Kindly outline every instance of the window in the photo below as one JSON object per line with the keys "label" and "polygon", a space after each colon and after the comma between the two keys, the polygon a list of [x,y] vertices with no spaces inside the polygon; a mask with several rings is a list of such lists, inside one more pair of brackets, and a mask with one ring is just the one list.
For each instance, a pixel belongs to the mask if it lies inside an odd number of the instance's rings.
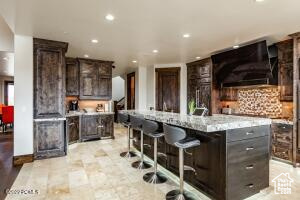
{"label": "window", "polygon": [[5,89],[4,93],[5,91],[4,97],[5,97],[4,101],[5,105],[9,105],[13,106],[14,104],[14,82],[12,81],[5,81]]}

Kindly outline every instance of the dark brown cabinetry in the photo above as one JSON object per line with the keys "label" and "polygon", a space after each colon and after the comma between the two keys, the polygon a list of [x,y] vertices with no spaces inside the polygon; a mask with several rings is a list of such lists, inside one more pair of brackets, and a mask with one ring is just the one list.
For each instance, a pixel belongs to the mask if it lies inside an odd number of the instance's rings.
{"label": "dark brown cabinetry", "polygon": [[211,80],[212,66],[210,58],[190,63],[187,64],[187,100],[188,104],[191,100],[195,100],[197,108],[198,107],[199,107],[203,104],[209,109],[210,115],[212,111],[212,108],[211,99],[212,93]]}
{"label": "dark brown cabinetry", "polygon": [[67,43],[38,39],[35,38],[34,41],[34,118],[42,118],[61,117],[65,117],[65,109],[64,105],[65,97],[65,53],[67,49]]}
{"label": "dark brown cabinetry", "polygon": [[79,139],[79,132],[80,128],[79,130],[80,124],[80,117],[78,116],[74,116],[72,117],[68,117],[67,120],[67,133],[68,143],[70,144],[78,141]]}
{"label": "dark brown cabinetry", "polygon": [[100,125],[103,125],[100,128],[100,136],[102,139],[107,138],[114,138],[114,130],[113,126],[114,120],[114,115],[103,115],[101,116],[100,117]]}
{"label": "dark brown cabinetry", "polygon": [[34,58],[34,122],[34,158],[39,159],[66,155],[65,126],[65,59],[65,52],[67,51],[68,43],[47,40],[34,38],[33,42],[34,46],[33,56]]}
{"label": "dark brown cabinetry", "polygon": [[278,63],[280,94],[280,100],[283,101],[292,101],[293,99],[293,40],[287,40],[276,44],[278,48]]}
{"label": "dark brown cabinetry", "polygon": [[272,126],[272,155],[273,157],[283,159],[288,161],[292,161],[292,139],[293,125],[276,123],[273,123]]}
{"label": "dark brown cabinetry", "polygon": [[83,115],[81,118],[81,140],[85,141],[86,140],[106,138],[114,138],[113,121],[114,121],[113,114],[109,115]]}
{"label": "dark brown cabinetry", "polygon": [[66,96],[79,96],[79,69],[78,60],[74,58],[66,58]]}
{"label": "dark brown cabinetry", "polygon": [[238,99],[238,89],[234,88],[222,88],[220,91],[220,100],[225,101],[237,101]]}
{"label": "dark brown cabinetry", "polygon": [[80,99],[101,100],[110,100],[111,98],[112,82],[112,63],[114,62],[107,61],[103,61],[87,59],[80,59],[82,58],[78,59],[80,68]]}
{"label": "dark brown cabinetry", "polygon": [[53,157],[62,156],[66,155],[66,151],[65,130],[65,121],[63,120],[58,120],[56,121],[35,121],[34,124],[34,158],[36,159],[40,159]]}

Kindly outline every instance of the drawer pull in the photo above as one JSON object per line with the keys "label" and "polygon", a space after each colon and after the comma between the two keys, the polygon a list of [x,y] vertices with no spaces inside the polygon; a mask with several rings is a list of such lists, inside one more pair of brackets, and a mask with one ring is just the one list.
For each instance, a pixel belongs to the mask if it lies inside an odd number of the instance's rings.
{"label": "drawer pull", "polygon": [[250,165],[245,167],[247,168],[245,169],[249,170],[254,168],[254,166],[252,165]]}
{"label": "drawer pull", "polygon": [[253,132],[246,132],[246,135],[253,135],[255,133]]}
{"label": "drawer pull", "polygon": [[254,147],[248,147],[247,146],[246,151],[254,150]]}
{"label": "drawer pull", "polygon": [[247,184],[247,187],[252,188],[255,186],[253,184],[249,184],[248,186]]}
{"label": "drawer pull", "polygon": [[75,125],[75,123],[70,123],[67,125],[71,126]]}
{"label": "drawer pull", "polygon": [[100,128],[103,128],[105,126],[102,125],[100,125],[96,127]]}

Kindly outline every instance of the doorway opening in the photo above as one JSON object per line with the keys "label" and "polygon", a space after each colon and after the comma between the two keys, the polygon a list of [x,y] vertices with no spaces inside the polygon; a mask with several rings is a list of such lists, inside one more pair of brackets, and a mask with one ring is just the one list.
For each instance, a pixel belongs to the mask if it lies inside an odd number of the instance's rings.
{"label": "doorway opening", "polygon": [[156,110],[161,111],[180,113],[180,67],[173,67],[171,68],[156,68],[155,71],[156,80],[155,78],[156,92]]}
{"label": "doorway opening", "polygon": [[135,109],[135,72],[131,72],[133,73],[127,74],[127,107],[128,111],[130,109]]}

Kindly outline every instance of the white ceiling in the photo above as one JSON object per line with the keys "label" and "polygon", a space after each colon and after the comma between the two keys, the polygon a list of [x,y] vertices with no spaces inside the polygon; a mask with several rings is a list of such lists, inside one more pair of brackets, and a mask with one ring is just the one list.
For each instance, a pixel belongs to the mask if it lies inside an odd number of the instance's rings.
{"label": "white ceiling", "polygon": [[[86,53],[92,58],[110,60],[115,61],[116,68],[114,72],[115,75],[123,73],[130,67],[145,66],[155,64],[185,62],[194,61],[196,56],[205,57],[216,51],[230,47],[236,44],[258,39],[265,38],[272,42],[284,39],[288,34],[300,31],[300,0],[266,0],[262,3],[257,3],[253,0],[118,0],[15,0],[15,4],[7,0],[0,0],[0,6],[4,13],[4,6],[15,7],[12,11],[3,14],[6,19],[15,19],[15,24],[10,23],[10,27],[14,27],[15,33],[29,35],[36,37],[69,42],[68,56],[81,57]],[[109,13],[113,14],[115,18],[114,22],[105,21],[105,15]],[[94,38],[99,40],[98,44],[93,44],[89,41]],[[185,33],[189,33],[191,37],[186,39],[181,36]],[[152,53],[153,48],[159,50],[157,54]],[[9,16],[9,13],[16,13],[16,16]],[[138,60],[137,64],[132,63],[132,60]]]}

